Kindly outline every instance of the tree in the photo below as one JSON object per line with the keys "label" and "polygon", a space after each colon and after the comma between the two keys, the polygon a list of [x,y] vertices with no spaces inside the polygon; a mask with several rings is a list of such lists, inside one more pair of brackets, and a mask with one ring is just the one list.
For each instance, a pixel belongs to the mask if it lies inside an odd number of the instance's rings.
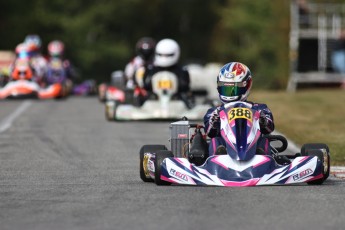
{"label": "tree", "polygon": [[219,9],[221,21],[215,27],[213,34],[211,55],[215,59],[221,61],[239,61],[245,63],[252,71],[255,78],[255,86],[270,88],[282,88],[286,84],[289,67],[288,57],[289,9],[289,1],[277,1],[263,0],[259,1],[245,0],[240,1],[228,0],[225,7],[224,6]]}

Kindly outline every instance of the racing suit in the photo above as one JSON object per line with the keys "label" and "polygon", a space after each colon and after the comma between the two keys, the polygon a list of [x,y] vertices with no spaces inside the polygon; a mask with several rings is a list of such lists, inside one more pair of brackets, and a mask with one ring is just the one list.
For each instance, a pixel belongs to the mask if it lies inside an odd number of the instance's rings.
{"label": "racing suit", "polygon": [[174,65],[169,67],[160,67],[152,65],[148,65],[141,79],[136,76],[139,86],[143,87],[146,91],[151,92],[152,92],[152,77],[157,73],[163,71],[167,71],[172,73],[176,75],[177,76],[178,86],[177,93],[173,96],[183,101],[189,109],[193,107],[194,105],[194,99],[192,94],[190,90],[190,78],[188,70],[178,65]]}
{"label": "racing suit", "polygon": [[134,77],[137,70],[142,67],[146,67],[146,65],[150,64],[150,62],[146,63],[146,62],[140,55],[136,56],[126,65],[124,72],[126,79],[126,88],[131,89],[135,88],[136,83]]}
{"label": "racing suit", "polygon": [[33,80],[39,84],[42,84],[42,81],[43,83],[46,72],[47,72],[48,64],[47,60],[40,54],[35,54],[30,58],[30,62],[34,70],[35,74],[34,73],[34,78]]}
{"label": "racing suit", "polygon": [[[219,146],[226,146],[225,142],[221,136],[219,112],[223,105],[222,106],[210,108],[207,112],[204,117],[204,125],[206,134],[212,139],[209,145],[209,154],[210,156],[215,154]],[[252,104],[253,109],[261,111],[259,123],[260,125],[260,130],[262,134],[269,134],[274,131],[274,124],[273,115],[269,108],[268,108],[266,104],[260,104],[247,101],[245,102]],[[261,148],[265,154],[270,154],[270,148],[269,141],[265,138],[262,135],[259,139],[257,148]]]}

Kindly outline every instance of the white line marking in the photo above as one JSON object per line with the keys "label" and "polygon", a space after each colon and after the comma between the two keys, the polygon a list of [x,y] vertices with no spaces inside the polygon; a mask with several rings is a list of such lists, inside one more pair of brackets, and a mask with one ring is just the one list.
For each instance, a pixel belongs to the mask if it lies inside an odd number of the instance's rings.
{"label": "white line marking", "polygon": [[6,131],[6,130],[10,128],[14,120],[19,116],[27,109],[32,105],[32,102],[30,101],[24,101],[16,110],[0,122],[0,133],[2,133]]}

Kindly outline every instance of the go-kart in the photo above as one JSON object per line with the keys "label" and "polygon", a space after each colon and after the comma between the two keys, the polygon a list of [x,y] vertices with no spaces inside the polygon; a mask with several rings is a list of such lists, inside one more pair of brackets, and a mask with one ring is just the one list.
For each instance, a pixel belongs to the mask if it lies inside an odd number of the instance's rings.
{"label": "go-kart", "polygon": [[59,98],[63,96],[63,87],[59,84],[57,83],[49,86],[45,88],[41,88],[36,82],[22,79],[22,80],[11,81],[7,83],[4,87],[0,89],[0,99],[18,99],[27,98],[46,99]]}
{"label": "go-kart", "polygon": [[75,84],[72,89],[72,93],[73,95],[82,96],[91,96],[96,94],[97,90],[96,84],[95,80],[91,79],[89,79],[84,81],[79,84]]}
{"label": "go-kart", "polygon": [[159,120],[163,119],[168,120],[177,120],[186,115],[191,120],[198,120],[202,119],[210,105],[206,104],[198,104],[192,107],[187,104],[187,100],[183,100],[182,95],[177,94],[178,85],[177,76],[170,72],[166,71],[162,71],[155,74],[152,78],[152,93],[147,96],[143,103],[132,96],[137,94],[123,89],[123,94],[118,88],[114,91],[119,97],[125,95],[123,101],[119,100],[107,100],[105,104],[106,108],[105,115],[108,120]]}
{"label": "go-kart", "polygon": [[104,83],[99,84],[98,89],[98,98],[100,102],[105,102],[109,100],[119,101],[124,102],[124,92],[123,92],[125,88],[125,79],[124,72],[120,70],[116,70],[118,71],[113,71],[111,75],[111,81],[108,83],[102,82]]}
{"label": "go-kart", "polygon": [[6,83],[3,88],[0,88],[0,99],[15,98],[35,98],[44,99],[57,98],[63,96],[63,91],[64,87],[59,83],[54,83],[47,87],[42,88],[37,82],[33,80],[33,71],[29,64],[29,60],[25,58],[20,59],[16,59],[15,66],[11,74],[12,80]]}
{"label": "go-kart", "polygon": [[[185,185],[240,186],[279,185],[291,184],[304,182],[311,184],[320,185],[328,178],[330,170],[330,155],[328,145],[319,143],[304,144],[300,152],[293,155],[284,154],[288,144],[286,138],[280,135],[262,135],[259,126],[260,111],[252,109],[251,104],[244,102],[226,104],[220,112],[221,136],[226,146],[219,145],[215,154],[209,155],[207,141],[200,125],[193,124],[186,120],[171,123],[171,151],[165,145],[144,145],[140,150],[140,177],[145,182],[154,182],[159,185],[181,184]],[[258,139],[266,137],[270,144],[271,150],[268,154],[258,147]],[[214,139],[208,140],[213,144]]]}

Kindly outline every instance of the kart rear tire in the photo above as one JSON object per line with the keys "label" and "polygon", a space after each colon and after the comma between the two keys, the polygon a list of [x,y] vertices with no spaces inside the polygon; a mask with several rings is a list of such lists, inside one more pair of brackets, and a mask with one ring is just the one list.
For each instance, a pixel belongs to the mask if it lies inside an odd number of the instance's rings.
{"label": "kart rear tire", "polygon": [[155,162],[155,180],[156,185],[171,185],[171,182],[166,182],[168,181],[161,180],[161,165],[164,160],[165,159],[169,157],[174,157],[172,151],[166,150],[161,150],[156,153]]}
{"label": "kart rear tire", "polygon": [[[309,144],[304,144],[301,149],[301,156],[310,156],[309,153],[312,150],[319,150],[323,153],[322,151],[326,151],[327,156],[326,157],[327,159],[323,159],[325,158],[323,155],[322,158],[322,162],[326,167],[326,168],[323,179],[325,180],[329,177],[330,169],[330,153],[329,148],[326,144],[322,143],[307,143]],[[326,162],[324,161],[326,160]]]}
{"label": "kart rear tire", "polygon": [[140,150],[139,156],[140,154],[140,178],[145,182],[153,182],[155,181],[151,178],[146,176],[144,166],[144,157],[145,153],[150,152],[156,152],[160,150],[165,150],[167,149],[166,146],[162,145],[144,145]]}

